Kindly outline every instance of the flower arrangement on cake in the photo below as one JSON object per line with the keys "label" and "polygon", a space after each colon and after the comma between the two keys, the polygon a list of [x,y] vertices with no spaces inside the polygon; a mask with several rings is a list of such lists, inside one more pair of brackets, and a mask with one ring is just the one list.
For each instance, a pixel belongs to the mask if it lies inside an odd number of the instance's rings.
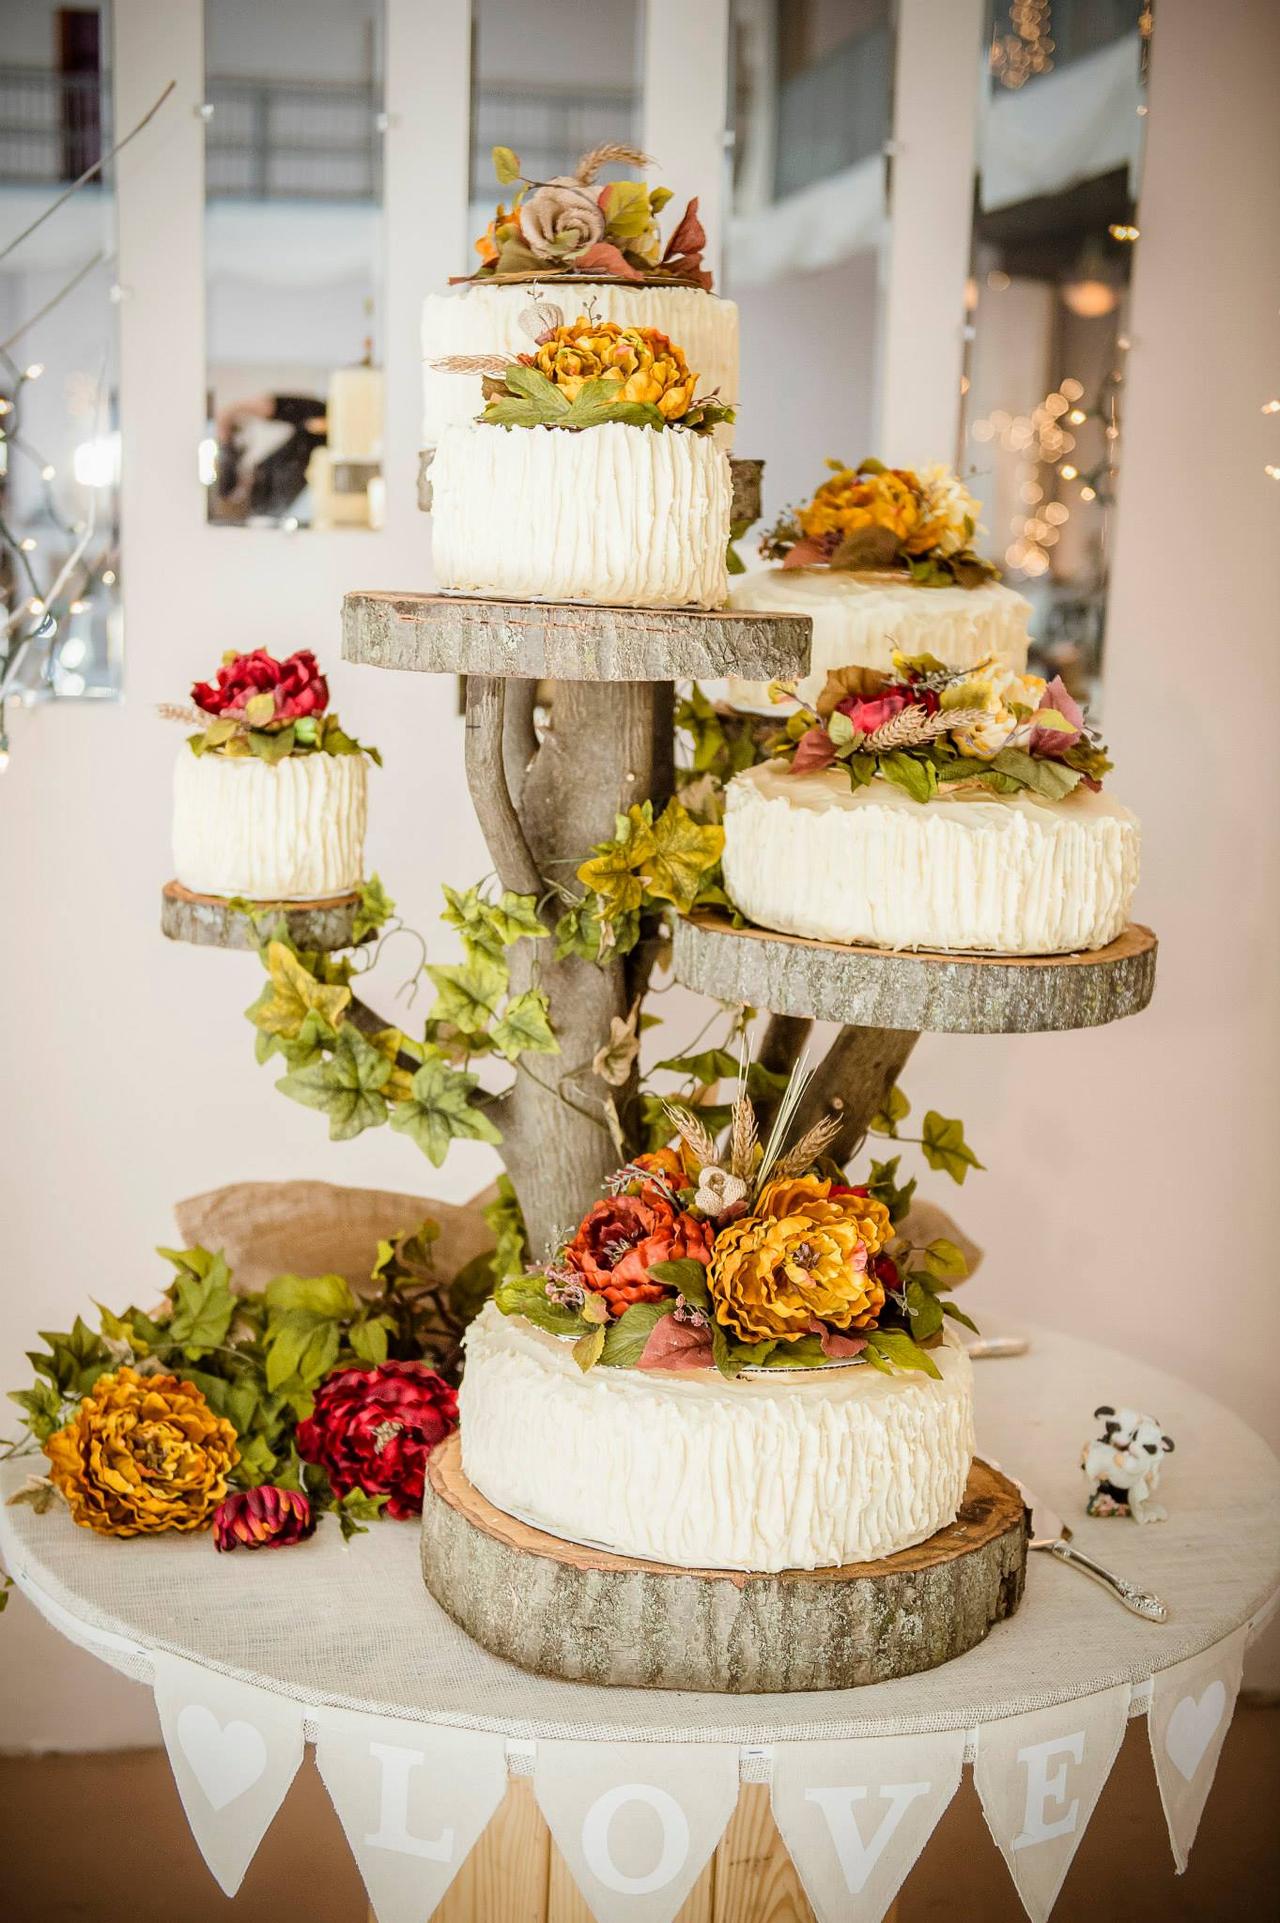
{"label": "flower arrangement on cake", "polygon": [[823,1155],[839,1129],[838,1120],[821,1119],[789,1149],[784,1145],[806,1081],[802,1065],[792,1072],[764,1142],[745,1083],[732,1109],[726,1146],[721,1150],[695,1111],[667,1104],[673,1144],[627,1162],[548,1262],[498,1286],[495,1307],[573,1342],[573,1355],[584,1372],[598,1365],[679,1372],[714,1368],[730,1380],[744,1368],[814,1368],[837,1362],[938,1375],[930,1351],[949,1316],[974,1326],[944,1295],[968,1270],[959,1248],[943,1237],[920,1249],[898,1234],[915,1186],[896,1187],[896,1164],[875,1166],[868,1183],[852,1184]]}
{"label": "flower arrangement on cake", "polygon": [[711,291],[712,277],[702,264],[707,239],[697,215],[698,201],[692,198],[664,247],[656,219],[672,198],[671,190],[628,179],[596,186],[601,169],[612,164],[653,165],[649,156],[629,145],[606,142],[583,155],[572,172],[543,182],[523,176],[518,156],[507,146],[495,146],[491,154],[499,186],[518,188],[509,210],[500,204],[474,247],[482,262],[472,279],[616,278],[633,282],[676,282]]}
{"label": "flower arrangement on cake", "polygon": [[831,475],[802,507],[790,509],[761,537],[760,554],[789,568],[821,566],[847,570],[897,570],[917,585],[973,587],[999,577],[999,569],[973,551],[979,506],[958,475],[942,464],[934,464],[919,474],[906,468],[891,468],[868,456],[853,469],[839,460],[827,460]]}
{"label": "flower arrangement on cake", "polygon": [[37,1445],[48,1459],[48,1476],[34,1477],[16,1498],[42,1508],[62,1498],[78,1525],[115,1537],[211,1530],[218,1550],[290,1545],[311,1536],[321,1513],[335,1511],[347,1537],[381,1514],[400,1519],[421,1513],[425,1457],[456,1424],[461,1333],[491,1286],[487,1258],[445,1284],[432,1272],[431,1247],[438,1227],[427,1220],[412,1231],[380,1244],[369,1295],[357,1297],[343,1276],[279,1276],[260,1291],[237,1292],[224,1257],[202,1248],[160,1251],[174,1267],[174,1278],[151,1308],[100,1309],[97,1332],[78,1317],[71,1331],[42,1335],[45,1348],[32,1354],[35,1384],[10,1394],[22,1411],[26,1437],[2,1452],[16,1457]]}
{"label": "flower arrangement on cake", "polygon": [[261,648],[248,652],[228,651],[212,680],[196,682],[190,691],[194,709],[162,708],[165,716],[202,722],[177,760],[174,779],[173,846],[177,881],[194,893],[248,901],[317,899],[347,893],[361,883],[368,761],[381,765],[379,750],[356,740],[329,707],[329,688],[313,653],[302,649],[280,661]]}
{"label": "flower arrangement on cake", "polygon": [[535,352],[519,355],[485,376],[482,385],[487,405],[479,419],[488,424],[509,427],[550,426],[580,430],[611,422],[658,429],[669,427],[705,434],[734,418],[734,410],[714,396],[695,398],[699,374],[688,367],[684,352],[656,327],[622,325],[583,314],[566,325],[560,310],[547,304],[538,309],[538,319],[547,323],[535,336]]}

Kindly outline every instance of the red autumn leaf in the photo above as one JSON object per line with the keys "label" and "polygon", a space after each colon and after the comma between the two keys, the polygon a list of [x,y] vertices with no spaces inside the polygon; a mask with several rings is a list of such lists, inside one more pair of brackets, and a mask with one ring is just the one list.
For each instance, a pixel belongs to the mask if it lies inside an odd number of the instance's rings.
{"label": "red autumn leaf", "polygon": [[667,1314],[657,1321],[635,1366],[640,1369],[660,1369],[675,1372],[695,1372],[713,1367],[713,1354],[709,1327],[677,1320],[675,1314]]}
{"label": "red autumn leaf", "polygon": [[688,204],[680,221],[669,239],[663,257],[664,263],[672,263],[680,256],[701,254],[707,243],[707,238],[697,213],[699,202],[695,196]]}
{"label": "red autumn leaf", "polygon": [[783,569],[822,564],[830,560],[830,547],[817,539],[805,538],[797,542],[784,557],[782,564]]}
{"label": "red autumn leaf", "polygon": [[643,274],[633,267],[615,245],[604,241],[596,243],[574,258],[573,265],[576,272],[590,271],[618,275],[634,281],[643,280]]}
{"label": "red autumn leaf", "polygon": [[835,746],[825,729],[813,726],[799,739],[791,765],[791,773],[798,774],[817,771],[829,767],[836,758]]}
{"label": "red autumn leaf", "polygon": [[843,1359],[855,1356],[862,1352],[867,1346],[866,1338],[850,1336],[829,1328],[821,1324],[816,1324],[813,1332],[818,1334],[824,1354],[831,1359]]}

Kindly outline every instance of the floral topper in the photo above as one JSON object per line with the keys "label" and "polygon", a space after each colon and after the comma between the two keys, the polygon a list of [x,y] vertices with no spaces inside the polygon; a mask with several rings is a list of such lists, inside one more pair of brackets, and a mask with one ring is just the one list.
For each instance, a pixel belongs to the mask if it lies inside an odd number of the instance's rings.
{"label": "floral topper", "polygon": [[897,1234],[911,1197],[877,1166],[878,1186],[849,1184],[825,1155],[841,1125],[835,1117],[817,1121],[789,1150],[785,1144],[808,1079],[802,1063],[792,1072],[764,1142],[745,1083],[732,1109],[728,1140],[721,1151],[693,1110],[669,1106],[674,1142],[626,1163],[547,1264],[499,1285],[496,1306],[574,1343],[574,1357],[584,1371],[596,1365],[683,1371],[715,1368],[731,1379],[745,1367],[818,1367],[836,1361],[939,1374],[931,1353],[948,1314],[972,1326],[955,1306],[940,1299],[967,1270],[956,1244],[940,1238],[919,1250]]}
{"label": "floral topper", "polygon": [[1049,801],[1062,800],[1081,784],[1096,791],[1112,764],[1059,676],[1051,681],[984,663],[973,669],[952,670],[930,655],[908,657],[894,653],[892,675],[853,666],[830,673],[816,710],[802,709],[791,715],[772,748],[795,775],[840,768],[855,789],[880,778],[895,784],[920,803],[941,794],[981,789],[1005,795],[1027,790]]}
{"label": "floral topper", "polygon": [[431,363],[440,370],[481,375],[486,406],[479,418],[483,423],[511,427],[548,426],[579,430],[610,423],[660,429],[670,427],[703,434],[736,416],[715,394],[694,398],[699,375],[689,368],[682,349],[656,327],[632,327],[582,314],[571,324],[566,324],[561,308],[538,302],[521,318],[534,340],[535,351],[517,356],[448,356]]}
{"label": "floral topper", "polygon": [[940,463],[918,473],[908,469],[891,469],[868,457],[854,469],[835,459],[826,463],[833,473],[802,508],[788,510],[761,539],[760,554],[789,567],[824,565],[843,570],[900,570],[916,585],[972,587],[998,576],[998,570],[973,551],[979,506],[957,475]]}
{"label": "floral topper", "polygon": [[[280,662],[261,648],[248,653],[226,652],[213,682],[195,682],[190,695],[200,715],[212,717],[200,731],[188,737],[188,745],[197,757],[212,751],[231,757],[254,756],[272,765],[289,755],[322,752],[335,755],[364,753],[381,766],[379,750],[361,744],[343,730],[336,714],[328,711],[329,689],[313,653],[301,649]],[[162,710],[187,719],[186,710]]]}
{"label": "floral topper", "polygon": [[519,280],[565,276],[633,282],[675,282],[711,291],[712,277],[702,264],[707,239],[697,215],[698,199],[691,200],[664,248],[655,219],[671,198],[671,190],[631,179],[595,187],[600,168],[612,163],[652,165],[648,155],[625,144],[605,143],[582,156],[572,174],[541,183],[521,175],[519,157],[507,146],[492,149],[495,172],[501,187],[520,185],[509,210],[500,204],[484,234],[474,243],[482,264],[469,279]]}

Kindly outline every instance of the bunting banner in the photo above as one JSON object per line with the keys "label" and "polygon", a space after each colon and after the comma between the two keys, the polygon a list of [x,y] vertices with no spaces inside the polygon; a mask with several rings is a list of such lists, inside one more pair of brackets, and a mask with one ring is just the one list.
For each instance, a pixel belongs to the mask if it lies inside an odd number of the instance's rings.
{"label": "bunting banner", "polygon": [[420,1923],[434,1913],[465,1859],[505,1797],[507,1786],[506,1739],[503,1735],[400,1720],[364,1713],[324,1709],[313,1712],[316,1729],[316,1764],[346,1834],[378,1923]]}
{"label": "bunting banner", "polygon": [[539,1741],[534,1766],[534,1791],[542,1814],[596,1923],[671,1923],[727,1828],[739,1794],[738,1745]]}
{"label": "bunting banner", "polygon": [[1147,1730],[1177,1873],[1184,1872],[1232,1718],[1239,1689],[1249,1628],[1247,1624],[1204,1652],[1153,1676]]}
{"label": "bunting banner", "polygon": [[1049,1916],[1124,1738],[1132,1687],[1126,1682],[1088,1697],[979,1726],[974,1778],[988,1824],[1032,1923],[1042,1923]]}
{"label": "bunting banner", "polygon": [[163,1738],[192,1834],[213,1876],[228,1897],[234,1896],[303,1759],[304,1749],[304,1711],[299,1703],[159,1650],[154,1655],[154,1692]]}
{"label": "bunting banner", "polygon": [[880,1923],[959,1785],[967,1741],[965,1729],[947,1732],[856,1740],[778,1744],[772,1752],[771,1802],[775,1820],[819,1923]]}

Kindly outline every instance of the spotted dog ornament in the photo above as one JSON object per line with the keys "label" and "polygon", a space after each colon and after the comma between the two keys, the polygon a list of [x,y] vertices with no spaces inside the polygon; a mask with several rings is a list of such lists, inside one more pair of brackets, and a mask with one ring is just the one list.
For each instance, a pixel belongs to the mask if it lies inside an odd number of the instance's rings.
{"label": "spotted dog ornament", "polygon": [[1163,1459],[1176,1446],[1155,1418],[1132,1409],[1100,1405],[1093,1414],[1102,1424],[1102,1434],[1088,1441],[1082,1453],[1081,1467],[1091,1486],[1085,1509],[1089,1515],[1101,1517],[1130,1516],[1140,1524],[1165,1520],[1168,1512],[1153,1499],[1159,1484]]}

